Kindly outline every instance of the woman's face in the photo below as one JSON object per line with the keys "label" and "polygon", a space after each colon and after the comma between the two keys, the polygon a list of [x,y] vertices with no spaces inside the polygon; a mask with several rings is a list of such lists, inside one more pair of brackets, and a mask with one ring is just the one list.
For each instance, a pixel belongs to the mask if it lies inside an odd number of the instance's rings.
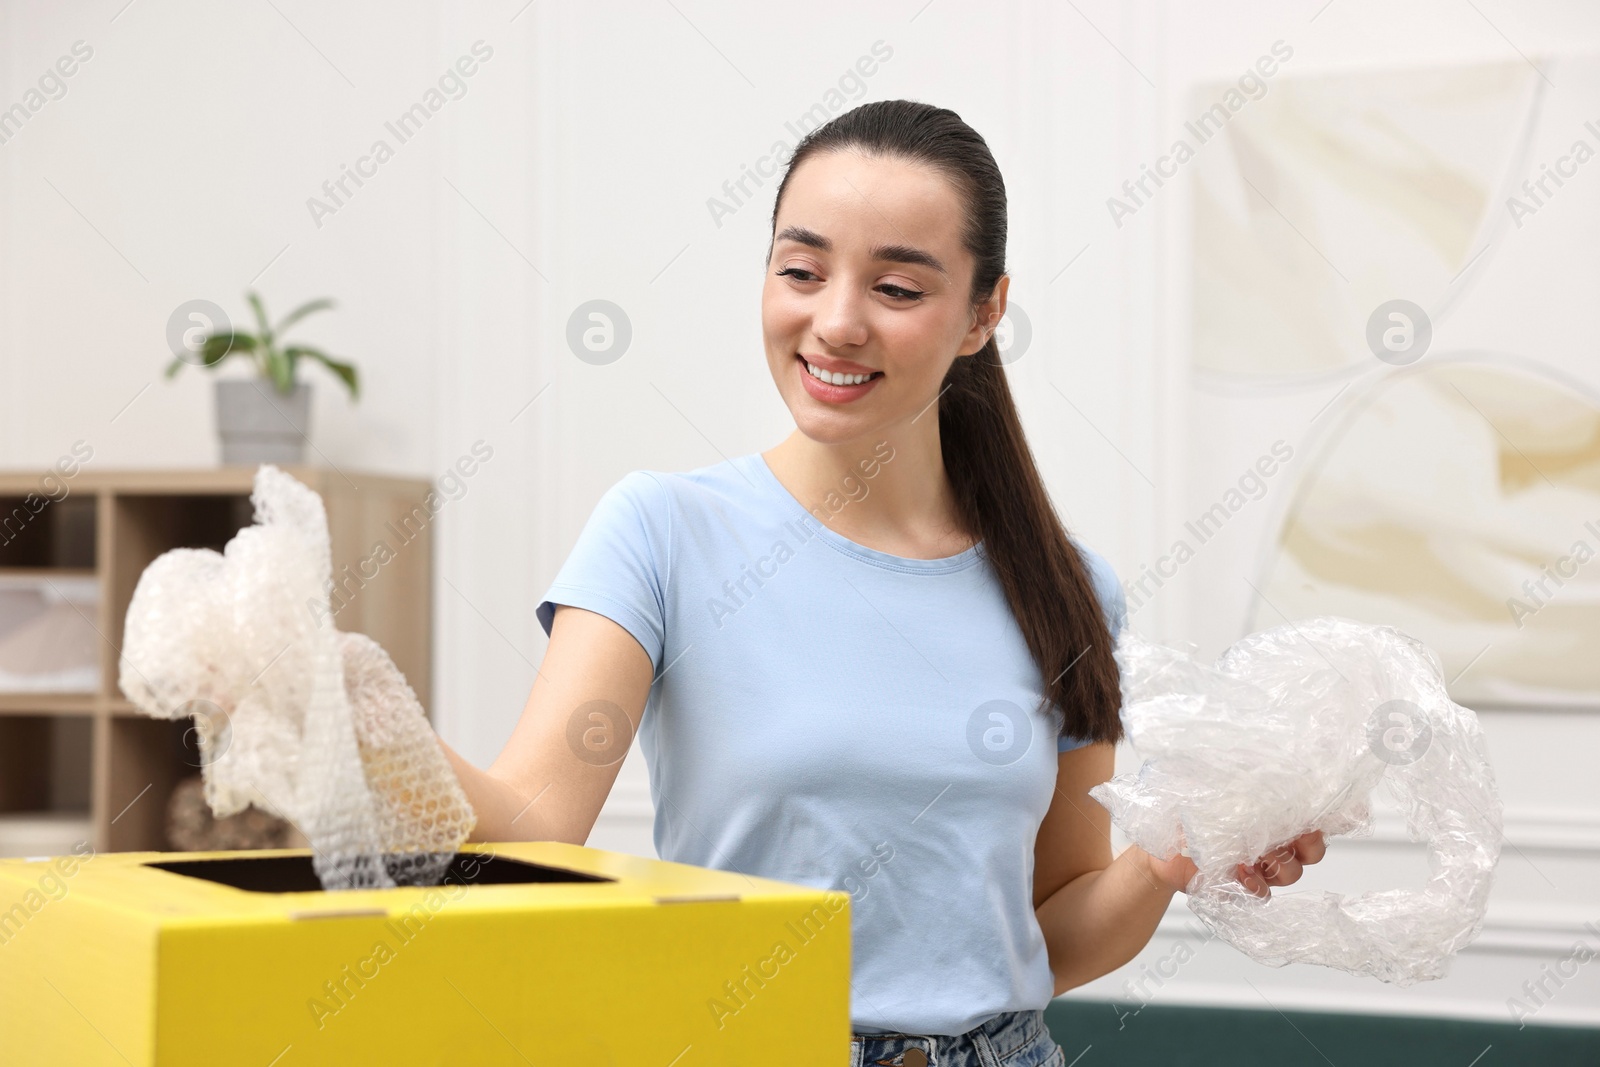
{"label": "woman's face", "polygon": [[[950,181],[930,167],[896,159],[865,156],[855,151],[830,151],[807,159],[791,174],[775,222],[775,237],[762,296],[762,323],[769,369],[801,432],[822,443],[847,443],[916,417],[935,400],[953,359],[977,351],[1003,314],[1006,278],[997,286],[994,301],[975,307],[968,301],[974,262],[960,241],[964,205]],[[827,384],[810,373],[807,362],[830,376]],[[836,374],[852,376],[834,385]]]}

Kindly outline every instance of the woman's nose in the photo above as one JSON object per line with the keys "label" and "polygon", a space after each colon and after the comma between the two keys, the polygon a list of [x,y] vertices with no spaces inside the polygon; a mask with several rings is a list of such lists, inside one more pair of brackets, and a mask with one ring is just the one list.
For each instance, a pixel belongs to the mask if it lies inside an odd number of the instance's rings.
{"label": "woman's nose", "polygon": [[865,342],[867,335],[865,299],[853,287],[836,282],[824,288],[814,315],[813,330],[818,339],[832,349],[859,346]]}

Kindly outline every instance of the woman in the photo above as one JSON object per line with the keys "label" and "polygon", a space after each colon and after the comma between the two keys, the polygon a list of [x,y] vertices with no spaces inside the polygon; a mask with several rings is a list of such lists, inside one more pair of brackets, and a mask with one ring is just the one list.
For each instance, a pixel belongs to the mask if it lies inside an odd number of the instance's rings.
{"label": "woman", "polygon": [[[777,192],[761,313],[768,366],[797,429],[774,448],[682,474],[635,471],[607,491],[536,613],[551,639],[526,708],[506,748],[486,773],[448,753],[478,815],[475,839],[585,841],[638,727],[656,804],[655,843],[661,858],[851,892],[853,1064],[1063,1064],[1042,1020],[1050,997],[1122,966],[1147,943],[1170,899],[1196,870],[1184,856],[1161,862],[1134,846],[1112,859],[1107,814],[1087,793],[1111,775],[1121,707],[1113,640],[1126,612],[1118,581],[1102,556],[1070,540],[1050,505],[1015,411],[993,335],[1007,305],[1005,185],[985,141],[950,111],[906,100],[864,104],[810,133],[797,147]],[[1239,873],[1256,893],[1291,883],[1322,854],[1321,836],[1309,834]],[[715,388],[716,360],[708,358],[698,372]]]}

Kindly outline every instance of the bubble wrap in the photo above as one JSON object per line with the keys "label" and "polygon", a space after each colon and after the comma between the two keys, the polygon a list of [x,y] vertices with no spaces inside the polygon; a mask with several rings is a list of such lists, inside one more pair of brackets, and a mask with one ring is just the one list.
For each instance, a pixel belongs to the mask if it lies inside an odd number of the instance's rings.
{"label": "bubble wrap", "polygon": [[436,884],[474,824],[474,814],[409,685],[383,649],[364,635],[335,630],[328,599],[332,570],[325,510],[317,494],[274,466],[259,467],[254,485],[255,524],[239,531],[222,552],[178,548],[159,557],[142,573],[127,611],[119,683],[124,694],[143,714],[168,719],[197,717],[206,801],[219,818],[253,805],[291,821],[311,843],[316,871],[326,890]]}
{"label": "bubble wrap", "polygon": [[[1219,936],[1262,964],[1314,963],[1403,985],[1444,976],[1451,956],[1479,934],[1502,839],[1502,809],[1476,716],[1448,698],[1439,659],[1428,647],[1396,629],[1325,615],[1250,635],[1233,644],[1212,667],[1192,661],[1188,652],[1156,645],[1126,627],[1114,652],[1122,673],[1123,717],[1131,747],[1145,761],[1138,773],[1119,775],[1090,790],[1130,839],[1160,860],[1184,851],[1199,869],[1186,890],[1190,908]],[[1304,833],[1321,829],[1326,838],[1367,836],[1372,831],[1371,795],[1381,784],[1399,805],[1411,840],[1426,843],[1431,876],[1425,885],[1347,895],[1278,888],[1264,901],[1237,883],[1235,870]]]}

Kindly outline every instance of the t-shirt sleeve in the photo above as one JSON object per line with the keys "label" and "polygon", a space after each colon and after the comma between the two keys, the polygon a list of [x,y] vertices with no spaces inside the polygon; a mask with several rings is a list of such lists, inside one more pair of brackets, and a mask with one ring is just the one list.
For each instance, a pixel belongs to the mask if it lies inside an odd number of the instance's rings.
{"label": "t-shirt sleeve", "polygon": [[1095,586],[1113,643],[1117,641],[1127,622],[1127,607],[1125,591],[1120,579],[1106,559],[1091,549],[1087,554],[1091,561],[1091,568]]}
{"label": "t-shirt sleeve", "polygon": [[[1097,552],[1085,546],[1078,545],[1079,550],[1089,567],[1095,590],[1113,642],[1116,642],[1127,622],[1127,611],[1125,591],[1120,580],[1107,560]],[[1087,744],[1086,740],[1062,734],[1058,739],[1058,753],[1073,750]]]}
{"label": "t-shirt sleeve", "polygon": [[551,632],[557,604],[576,606],[606,616],[626,629],[649,655],[653,668],[659,672],[665,643],[665,583],[670,546],[670,509],[666,488],[649,472],[633,471],[611,487],[597,503],[573,547],[538,606],[535,615],[548,636]]}

